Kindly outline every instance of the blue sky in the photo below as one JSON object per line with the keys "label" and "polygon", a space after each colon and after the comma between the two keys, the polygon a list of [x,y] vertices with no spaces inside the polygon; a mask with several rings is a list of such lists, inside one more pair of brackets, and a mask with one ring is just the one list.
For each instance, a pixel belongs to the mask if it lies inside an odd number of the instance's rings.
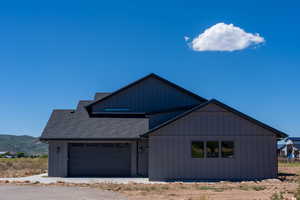
{"label": "blue sky", "polygon": [[[174,1],[72,1],[10,1],[0,3],[0,101],[0,134],[26,134],[39,136],[54,108],[74,108],[80,99],[91,99],[96,91],[113,91],[149,73],[153,72],[206,98],[215,98],[249,115],[293,136],[300,135],[300,45],[299,34],[300,4],[295,1],[287,3],[282,1],[258,1],[247,4],[241,1]],[[210,27],[221,22],[237,26],[249,33],[258,33],[266,40],[263,44],[237,51],[195,51],[188,45],[183,36],[188,36],[193,39]]]}

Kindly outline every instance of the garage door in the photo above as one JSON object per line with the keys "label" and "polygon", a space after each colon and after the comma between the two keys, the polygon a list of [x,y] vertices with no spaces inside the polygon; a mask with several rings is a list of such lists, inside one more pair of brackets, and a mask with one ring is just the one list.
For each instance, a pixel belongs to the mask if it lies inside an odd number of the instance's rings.
{"label": "garage door", "polygon": [[81,143],[70,143],[69,146],[69,176],[76,177],[91,177],[95,176],[99,177],[101,176],[112,177],[110,176],[119,177],[130,176],[131,160],[131,155],[130,144],[126,143],[103,143],[99,144],[89,143],[85,144]]}

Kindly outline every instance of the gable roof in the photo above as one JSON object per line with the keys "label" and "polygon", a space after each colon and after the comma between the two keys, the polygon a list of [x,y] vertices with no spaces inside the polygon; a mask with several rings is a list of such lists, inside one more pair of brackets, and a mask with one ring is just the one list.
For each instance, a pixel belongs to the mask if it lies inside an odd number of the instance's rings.
{"label": "gable roof", "polygon": [[115,95],[137,84],[149,78],[154,78],[159,80],[165,83],[170,86],[175,88],[180,91],[201,101],[203,102],[208,100],[204,98],[199,96],[198,95],[187,90],[177,85],[176,84],[169,81],[153,73],[152,73],[148,75],[131,83],[126,86],[119,89],[112,93],[111,93],[103,98],[99,99],[96,100],[92,102],[85,106],[87,108],[95,104],[105,100],[106,99],[110,98],[110,97]]}
{"label": "gable roof", "polygon": [[206,106],[206,105],[213,104],[217,105],[223,108],[228,111],[233,113],[255,124],[272,132],[279,138],[286,138],[288,135],[285,133],[278,130],[259,121],[235,109],[226,105],[219,101],[214,99],[212,99],[193,108],[169,120],[164,123],[157,126],[150,130],[146,133],[140,136],[146,136],[151,133],[161,128],[169,125],[169,124],[173,123],[179,119],[180,119],[197,110],[202,108]]}
{"label": "gable roof", "polygon": [[94,100],[98,100],[103,98],[111,94],[112,93],[104,92],[97,92],[94,97]]}
{"label": "gable roof", "polygon": [[141,133],[144,133],[148,131],[149,122],[147,118],[90,118],[84,106],[92,101],[80,101],[78,105],[76,110],[54,110],[39,140],[61,140],[70,139],[68,140],[84,139],[89,140],[94,139],[137,139]]}

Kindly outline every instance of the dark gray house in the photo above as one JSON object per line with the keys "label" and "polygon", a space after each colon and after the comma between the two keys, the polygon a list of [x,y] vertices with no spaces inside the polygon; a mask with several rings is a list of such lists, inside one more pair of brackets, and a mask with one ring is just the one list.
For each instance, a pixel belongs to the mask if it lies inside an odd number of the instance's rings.
{"label": "dark gray house", "polygon": [[49,144],[49,176],[71,177],[104,176],[138,176],[147,177],[151,180],[239,180],[273,178],[277,176],[277,140],[288,136],[287,135],[232,108],[216,100],[207,100],[164,79],[154,74],[151,74],[112,93],[96,93],[94,100],[80,101],[75,110],[54,110],[40,138]]}

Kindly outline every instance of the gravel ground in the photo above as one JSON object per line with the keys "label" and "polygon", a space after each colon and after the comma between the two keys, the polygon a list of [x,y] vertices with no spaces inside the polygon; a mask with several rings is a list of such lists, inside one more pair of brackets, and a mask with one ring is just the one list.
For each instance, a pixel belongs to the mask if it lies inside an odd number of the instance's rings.
{"label": "gravel ground", "polygon": [[127,198],[117,193],[108,191],[104,191],[99,189],[84,188],[76,187],[63,187],[61,186],[57,187],[53,186],[49,187],[43,186],[31,186],[9,185],[5,184],[0,186],[0,192],[1,196],[0,199],[3,200],[56,200],[60,199],[65,200],[126,200]]}
{"label": "gravel ground", "polygon": [[41,174],[39,175],[31,176],[27,177],[13,178],[0,178],[0,181],[7,181],[5,180],[12,181],[28,181],[32,183],[37,182],[37,181],[41,183],[47,184],[59,182],[74,183],[78,183],[78,184],[82,183],[86,183],[90,184],[95,183],[113,183],[117,184],[136,183],[142,183],[146,184],[153,183],[163,183],[161,182],[151,182],[147,179],[149,178],[130,178],[132,177],[126,178],[70,178],[52,177],[48,177],[47,174]]}

